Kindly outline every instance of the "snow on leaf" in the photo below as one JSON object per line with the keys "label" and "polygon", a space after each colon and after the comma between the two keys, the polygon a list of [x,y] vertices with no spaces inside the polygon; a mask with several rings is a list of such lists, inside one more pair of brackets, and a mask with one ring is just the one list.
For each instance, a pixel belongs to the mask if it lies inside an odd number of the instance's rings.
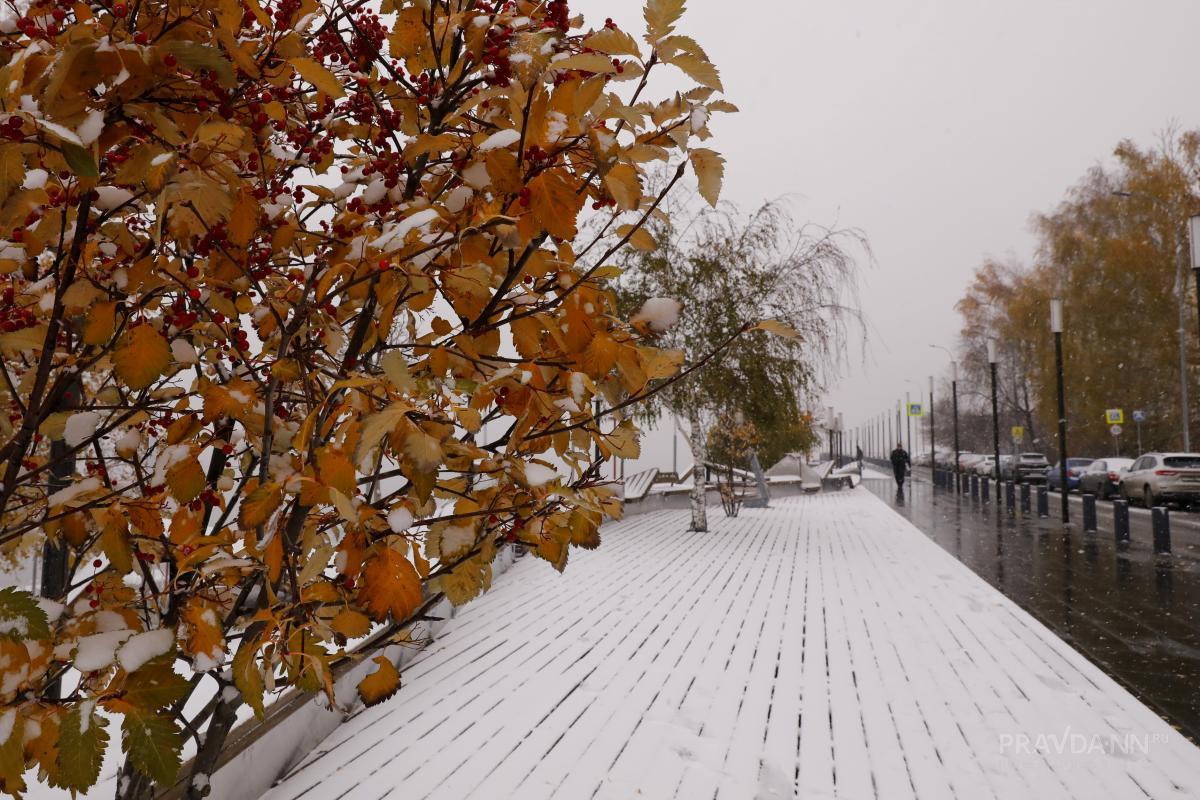
{"label": "snow on leaf", "polygon": [[630,320],[635,326],[642,327],[654,333],[663,333],[671,329],[678,321],[682,306],[680,302],[672,298],[654,297],[646,300],[641,307]]}
{"label": "snow on leaf", "polygon": [[31,593],[10,586],[0,589],[0,636],[18,640],[37,640],[50,638],[49,622],[45,611],[38,605],[37,600]]}
{"label": "snow on leaf", "polygon": [[357,688],[360,696],[366,706],[373,706],[393,696],[400,687],[400,673],[387,657],[380,655],[372,660],[378,665],[376,670],[359,682]]}
{"label": "snow on leaf", "polygon": [[483,152],[510,147],[520,141],[520,131],[512,128],[506,128],[491,135],[478,146],[478,150]]}
{"label": "snow on leaf", "polygon": [[167,627],[139,633],[126,640],[117,651],[116,657],[119,664],[127,673],[134,673],[150,661],[169,652],[175,644],[175,631]]}
{"label": "snow on leaf", "polygon": [[114,365],[118,376],[132,389],[139,390],[150,386],[163,372],[170,363],[171,353],[167,341],[150,325],[139,325],[128,334],[122,346],[117,349],[113,356]]}

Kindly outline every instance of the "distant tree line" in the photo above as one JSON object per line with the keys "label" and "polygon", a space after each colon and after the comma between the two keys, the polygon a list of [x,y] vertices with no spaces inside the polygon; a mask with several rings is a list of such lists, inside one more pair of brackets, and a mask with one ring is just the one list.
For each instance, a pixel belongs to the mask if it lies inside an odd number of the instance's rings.
{"label": "distant tree line", "polygon": [[[1051,298],[1062,298],[1065,309],[1064,345],[1070,451],[1076,454],[1111,455],[1114,443],[1103,413],[1109,408],[1123,408],[1127,417],[1121,451],[1128,456],[1136,449],[1136,431],[1130,416],[1135,408],[1147,412],[1142,431],[1143,450],[1182,448],[1180,327],[1187,343],[1188,419],[1194,424],[1198,394],[1195,379],[1198,352],[1195,294],[1188,255],[1187,219],[1200,211],[1200,131],[1167,132],[1149,149],[1125,140],[1115,150],[1115,163],[1092,167],[1053,211],[1033,217],[1038,244],[1032,263],[988,258],[980,265],[957,308],[963,320],[960,345],[960,427],[963,450],[991,451],[991,397],[986,341],[995,338],[998,350],[1002,453],[1013,450],[1011,426],[1023,426],[1026,435],[1019,449],[1056,454],[1056,373],[1049,313]],[[948,383],[934,409],[943,421],[951,419]],[[949,444],[949,425],[940,425],[939,442]],[[1184,296],[1182,320],[1177,298]]]}

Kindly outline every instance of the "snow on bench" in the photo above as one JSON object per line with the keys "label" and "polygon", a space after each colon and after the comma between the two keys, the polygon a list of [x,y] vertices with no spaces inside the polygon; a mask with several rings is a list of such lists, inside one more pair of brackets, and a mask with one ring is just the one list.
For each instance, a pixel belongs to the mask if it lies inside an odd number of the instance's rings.
{"label": "snow on bench", "polygon": [[659,473],[659,469],[649,469],[625,478],[624,486],[624,498],[627,502],[643,499],[649,492]]}
{"label": "snow on bench", "polygon": [[565,576],[533,558],[520,562],[488,595],[464,608],[404,674],[404,687],[395,698],[373,709],[358,710],[266,796],[270,800],[366,798],[627,800],[817,798],[1192,798],[1200,796],[1200,750],[1074,650],[863,489],[780,499],[770,509],[745,510],[734,520],[710,512],[711,533],[687,532],[688,512],[655,512],[606,526],[599,551],[574,551]]}

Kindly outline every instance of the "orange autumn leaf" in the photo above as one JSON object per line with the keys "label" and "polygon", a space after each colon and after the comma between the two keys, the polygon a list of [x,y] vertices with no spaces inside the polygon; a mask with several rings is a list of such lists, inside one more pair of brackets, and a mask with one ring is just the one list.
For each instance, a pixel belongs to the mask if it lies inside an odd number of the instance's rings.
{"label": "orange autumn leaf", "polygon": [[369,707],[377,704],[393,696],[400,687],[400,673],[388,658],[381,655],[372,659],[378,668],[359,682],[357,686],[358,692],[365,705]]}
{"label": "orange autumn leaf", "polygon": [[398,551],[386,546],[378,546],[364,565],[358,593],[358,600],[363,609],[376,621],[383,621],[390,615],[393,620],[398,622],[407,619],[420,605],[422,599],[421,582],[414,565]]}
{"label": "orange autumn leaf", "polygon": [[136,327],[128,334],[124,343],[113,355],[114,366],[119,377],[132,389],[139,390],[148,387],[164,372],[171,360],[171,349],[161,334],[149,325],[141,325]]}

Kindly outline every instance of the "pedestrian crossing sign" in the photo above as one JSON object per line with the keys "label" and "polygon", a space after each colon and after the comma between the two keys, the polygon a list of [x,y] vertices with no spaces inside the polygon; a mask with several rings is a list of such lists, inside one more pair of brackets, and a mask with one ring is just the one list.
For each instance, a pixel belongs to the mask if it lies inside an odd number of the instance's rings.
{"label": "pedestrian crossing sign", "polygon": [[1105,414],[1106,422],[1111,425],[1119,425],[1124,424],[1124,414],[1123,409],[1108,409]]}
{"label": "pedestrian crossing sign", "polygon": [[922,403],[916,402],[912,402],[908,404],[908,417],[923,417],[923,407]]}
{"label": "pedestrian crossing sign", "polygon": [[1019,442],[1023,440],[1024,436],[1025,430],[1023,426],[1014,426],[1012,429],[1012,439]]}

